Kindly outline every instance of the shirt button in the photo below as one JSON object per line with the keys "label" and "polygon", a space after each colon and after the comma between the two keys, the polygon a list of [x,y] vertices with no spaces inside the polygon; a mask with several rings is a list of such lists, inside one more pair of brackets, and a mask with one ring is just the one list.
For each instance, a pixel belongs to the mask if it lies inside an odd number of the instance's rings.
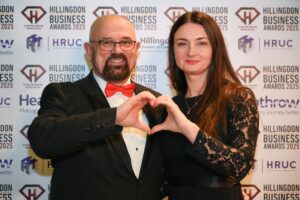
{"label": "shirt button", "polygon": [[141,179],[140,181],[139,179],[137,182],[138,185],[141,185],[142,183]]}

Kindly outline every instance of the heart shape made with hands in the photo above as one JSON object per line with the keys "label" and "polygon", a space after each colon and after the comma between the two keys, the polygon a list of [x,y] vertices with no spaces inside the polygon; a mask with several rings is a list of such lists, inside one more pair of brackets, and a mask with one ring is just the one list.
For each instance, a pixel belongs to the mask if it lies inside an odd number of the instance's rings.
{"label": "heart shape made with hands", "polygon": [[[178,129],[177,124],[182,119],[180,118],[185,117],[181,112],[178,107],[173,101],[170,97],[163,95],[157,98],[154,95],[147,91],[144,91],[130,98],[117,108],[116,124],[120,125],[124,127],[134,127],[142,130],[148,133],[148,134],[152,134],[158,131],[162,130],[166,130],[177,131]],[[154,108],[160,105],[165,106],[167,110],[168,115],[164,122],[153,127],[152,129],[139,118],[139,113],[147,103]]]}

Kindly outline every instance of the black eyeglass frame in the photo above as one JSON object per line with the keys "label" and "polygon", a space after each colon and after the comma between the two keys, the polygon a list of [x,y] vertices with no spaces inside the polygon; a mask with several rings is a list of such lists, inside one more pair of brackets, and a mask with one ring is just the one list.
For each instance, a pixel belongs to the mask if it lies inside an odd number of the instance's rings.
{"label": "black eyeglass frame", "polygon": [[[137,41],[131,40],[122,40],[118,42],[112,40],[100,39],[102,40],[94,41],[90,41],[90,43],[97,43],[99,45],[100,49],[106,51],[110,51],[114,49],[117,44],[119,44],[119,45],[121,49],[121,50],[126,51],[133,49]],[[108,48],[103,47],[104,43],[102,42],[111,42],[111,44],[114,44]],[[125,50],[124,47],[124,43],[126,43],[127,42],[131,42],[130,47],[125,47]]]}

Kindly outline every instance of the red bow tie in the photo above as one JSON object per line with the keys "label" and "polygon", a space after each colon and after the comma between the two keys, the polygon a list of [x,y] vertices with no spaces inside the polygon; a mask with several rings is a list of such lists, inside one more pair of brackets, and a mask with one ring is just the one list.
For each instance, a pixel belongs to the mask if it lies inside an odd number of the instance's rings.
{"label": "red bow tie", "polygon": [[107,83],[105,90],[105,93],[107,97],[109,97],[113,95],[117,92],[122,92],[125,96],[130,97],[133,95],[133,92],[135,88],[135,84],[133,83],[123,86],[117,86],[110,83]]}

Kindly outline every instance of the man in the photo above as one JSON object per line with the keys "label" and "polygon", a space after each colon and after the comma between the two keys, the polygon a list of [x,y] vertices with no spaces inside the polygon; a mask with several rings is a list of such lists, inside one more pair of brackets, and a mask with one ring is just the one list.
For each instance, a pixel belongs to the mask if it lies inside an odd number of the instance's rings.
{"label": "man", "polygon": [[[29,141],[36,154],[43,158],[51,159],[54,170],[51,182],[51,190],[50,195],[52,200],[150,200],[161,199],[160,189],[162,181],[161,179],[162,163],[156,136],[147,136],[146,132],[150,132],[150,127],[160,122],[160,110],[152,109],[147,103],[152,103],[159,94],[138,84],[132,85],[130,79],[130,75],[136,64],[137,54],[140,44],[136,39],[134,26],[125,18],[117,15],[110,15],[96,19],[90,30],[90,41],[84,44],[87,58],[91,62],[93,69],[87,77],[74,83],[51,83],[44,89],[41,99],[41,107],[28,132]],[[115,91],[125,85],[124,94],[120,91]],[[134,94],[131,98],[129,90],[134,88]]]}

